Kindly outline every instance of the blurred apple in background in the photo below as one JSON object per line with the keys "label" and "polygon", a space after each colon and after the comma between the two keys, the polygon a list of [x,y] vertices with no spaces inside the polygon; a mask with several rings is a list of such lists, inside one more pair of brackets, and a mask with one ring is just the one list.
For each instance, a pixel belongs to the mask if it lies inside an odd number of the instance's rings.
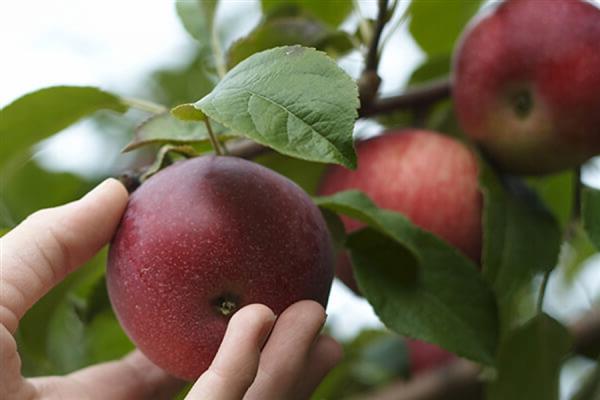
{"label": "blurred apple in background", "polygon": [[579,0],[508,0],[497,7],[492,13],[473,23],[465,33],[455,52],[453,92],[458,119],[464,131],[482,146],[492,159],[505,171],[517,174],[537,174],[550,173],[577,166],[600,152],[600,8],[588,2]]}

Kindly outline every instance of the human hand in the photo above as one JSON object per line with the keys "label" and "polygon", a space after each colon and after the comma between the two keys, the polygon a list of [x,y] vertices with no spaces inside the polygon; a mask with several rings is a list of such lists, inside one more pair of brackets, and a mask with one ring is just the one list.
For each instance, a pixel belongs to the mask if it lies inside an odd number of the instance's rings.
{"label": "human hand", "polygon": [[[170,376],[150,362],[144,355],[136,351],[120,360],[96,365],[64,376],[25,379],[20,373],[21,364],[14,335],[19,321],[28,309],[54,286],[99,251],[112,237],[127,203],[127,193],[121,184],[114,180],[107,180],[79,201],[55,208],[37,212],[0,239],[0,397],[7,400],[38,399],[169,399],[182,387],[182,382]],[[291,306],[277,319],[266,306],[252,305],[243,308],[232,317],[222,344],[212,365],[198,380],[187,397],[188,400],[203,399],[217,400],[234,399],[306,399],[321,380],[342,356],[340,346],[332,339],[319,333],[325,318],[323,308],[313,301],[302,301]]]}

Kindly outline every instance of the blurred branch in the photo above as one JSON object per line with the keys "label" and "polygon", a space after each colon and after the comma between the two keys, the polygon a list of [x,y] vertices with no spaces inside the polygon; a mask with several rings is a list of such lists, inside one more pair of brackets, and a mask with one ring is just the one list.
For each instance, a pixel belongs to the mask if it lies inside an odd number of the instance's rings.
{"label": "blurred branch", "polygon": [[375,100],[371,103],[364,104],[359,111],[359,116],[362,118],[369,117],[394,111],[404,109],[416,109],[428,106],[439,100],[449,97],[451,93],[451,84],[449,79],[443,79],[408,90],[400,95],[382,98]]}
{"label": "blurred branch", "polygon": [[366,59],[365,67],[365,71],[377,71],[379,62],[379,43],[383,30],[388,19],[388,0],[378,0],[378,14],[376,22],[374,34],[372,38],[370,43],[369,48]]}
{"label": "blurred branch", "polygon": [[[362,396],[353,397],[351,400],[483,400],[484,383],[480,376],[481,369],[477,365],[465,360],[458,360],[451,364],[422,375],[411,381],[397,381],[385,387],[366,394]],[[594,309],[569,328],[574,340],[573,349],[574,354],[582,355],[596,360],[600,354],[600,309]]]}
{"label": "blurred branch", "polygon": [[370,40],[369,47],[366,57],[364,69],[359,80],[359,90],[361,101],[365,104],[370,104],[371,100],[375,97],[381,83],[381,79],[377,73],[380,57],[379,48],[379,44],[384,27],[388,20],[388,0],[378,0],[378,13],[373,35]]}
{"label": "blurred branch", "polygon": [[122,97],[121,100],[124,104],[128,106],[139,110],[148,112],[154,114],[161,114],[168,111],[168,110],[165,106],[146,100],[136,98],[126,97]]}

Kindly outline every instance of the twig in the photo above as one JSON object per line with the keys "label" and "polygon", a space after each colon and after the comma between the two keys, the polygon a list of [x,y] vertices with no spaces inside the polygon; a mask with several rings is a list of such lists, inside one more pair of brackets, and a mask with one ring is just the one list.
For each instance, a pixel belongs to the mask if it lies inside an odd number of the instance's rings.
{"label": "twig", "polygon": [[[401,381],[395,382],[385,387],[352,399],[355,400],[472,400],[482,400],[484,386],[480,376],[481,370],[474,364],[464,360],[459,360],[451,364],[422,375],[409,382]],[[573,353],[585,356],[596,360],[600,354],[600,309],[594,309],[569,328],[574,340]]]}
{"label": "twig", "polygon": [[369,49],[367,54],[365,66],[365,71],[372,71],[376,72],[378,68],[379,60],[379,42],[384,28],[388,18],[388,0],[378,0],[378,13],[375,27],[375,31],[373,36],[369,45]]}
{"label": "twig", "polygon": [[154,114],[161,114],[169,110],[165,106],[146,100],[135,98],[128,97],[124,97],[120,99],[124,104],[132,108],[134,108]]}
{"label": "twig", "polygon": [[451,84],[449,79],[442,79],[418,87],[413,89],[408,89],[405,93],[395,96],[383,98],[376,100],[371,103],[364,104],[359,111],[359,116],[362,118],[370,117],[392,111],[404,109],[414,109],[429,105],[450,96],[451,92]]}
{"label": "twig", "polygon": [[359,80],[359,90],[362,104],[369,104],[376,95],[380,85],[381,81],[377,71],[380,57],[379,44],[384,27],[388,20],[388,0],[378,0],[378,13],[374,33],[370,40],[369,47],[366,57],[364,69]]}
{"label": "twig", "polygon": [[210,124],[210,120],[207,116],[204,121],[208,133],[209,139],[214,150],[216,155],[223,155],[223,152],[215,135],[212,129],[211,122]]}

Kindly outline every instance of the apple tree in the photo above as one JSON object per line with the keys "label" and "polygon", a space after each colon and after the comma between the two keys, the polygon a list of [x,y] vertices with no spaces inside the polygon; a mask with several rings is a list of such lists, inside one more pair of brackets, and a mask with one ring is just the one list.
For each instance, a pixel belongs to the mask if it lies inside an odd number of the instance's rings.
{"label": "apple tree", "polygon": [[[73,200],[93,187],[97,180],[48,170],[29,159],[36,144],[86,117],[107,133],[106,140],[121,143],[129,157],[111,170],[133,193],[183,160],[206,156],[246,158],[290,179],[309,194],[327,224],[339,279],[368,301],[387,329],[366,330],[345,345],[346,358],[315,391],[314,399],[502,399],[559,400],[561,376],[572,359],[596,365],[578,380],[573,400],[593,400],[600,396],[600,293],[589,293],[589,311],[565,320],[546,307],[549,281],[559,275],[576,282],[600,244],[600,191],[582,183],[582,165],[600,153],[600,10],[597,4],[581,0],[508,0],[498,3],[479,0],[380,0],[367,3],[349,0],[260,0],[261,18],[252,30],[225,47],[219,32],[226,29],[216,10],[234,5],[226,0],[176,0],[176,12],[196,46],[195,58],[185,67],[155,71],[152,95],[142,99],[96,87],[51,86],[23,95],[0,110],[0,227],[3,235],[33,211]],[[16,334],[25,376],[63,374],[91,364],[120,357],[135,348],[118,322],[106,289],[106,249],[35,304],[22,320]],[[396,95],[381,95],[380,59],[393,37],[406,29],[425,57]],[[347,57],[361,57],[359,72],[342,68]],[[376,136],[363,127],[376,126]]]}

